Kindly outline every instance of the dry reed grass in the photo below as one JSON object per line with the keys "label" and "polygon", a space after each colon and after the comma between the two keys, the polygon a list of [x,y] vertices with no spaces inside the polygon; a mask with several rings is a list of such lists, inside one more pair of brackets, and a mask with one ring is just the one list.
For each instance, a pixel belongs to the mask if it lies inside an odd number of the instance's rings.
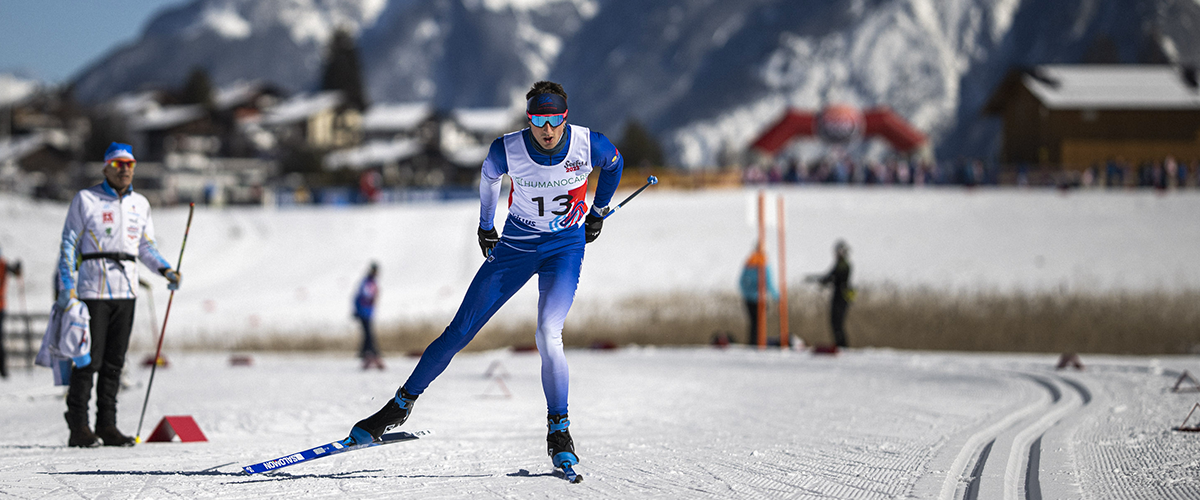
{"label": "dry reed grass", "polygon": [[[911,290],[886,285],[860,288],[857,300],[851,307],[846,326],[851,347],[882,347],[902,349],[1013,352],[1144,354],[1188,354],[1200,350],[1200,291],[1093,294],[1069,293],[1014,293],[984,292],[953,294],[929,289]],[[743,303],[734,293],[678,294],[625,299],[604,310],[588,311],[577,304],[565,327],[564,340],[568,347],[608,347],[624,345],[708,345],[717,334],[726,333],[736,341],[745,341],[749,324]],[[812,288],[795,286],[790,294],[789,331],[810,345],[829,344],[828,298]],[[292,333],[240,340],[233,346],[235,350],[354,351],[359,343],[357,335],[330,336]],[[384,353],[418,353],[443,331],[444,325],[429,323],[380,325],[379,344]],[[532,322],[495,323],[485,326],[466,350],[477,351],[509,347],[532,348],[535,328]],[[778,311],[770,308],[769,335],[778,336]]]}

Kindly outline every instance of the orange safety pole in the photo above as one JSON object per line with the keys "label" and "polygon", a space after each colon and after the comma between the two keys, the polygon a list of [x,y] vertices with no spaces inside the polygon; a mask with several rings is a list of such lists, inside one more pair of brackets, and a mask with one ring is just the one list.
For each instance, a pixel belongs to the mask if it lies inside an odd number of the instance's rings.
{"label": "orange safety pole", "polygon": [[766,278],[765,229],[765,192],[760,191],[758,197],[758,240],[757,251],[763,259],[762,263],[758,268],[758,298],[757,325],[757,342],[759,350],[764,350],[766,346],[766,331],[767,315]]}
{"label": "orange safety pole", "polygon": [[780,344],[781,350],[787,350],[789,341],[789,334],[786,267],[784,201],[782,195],[778,199],[777,204],[778,216],[777,214],[779,255],[779,274],[778,278],[780,295],[779,300],[780,336]]}

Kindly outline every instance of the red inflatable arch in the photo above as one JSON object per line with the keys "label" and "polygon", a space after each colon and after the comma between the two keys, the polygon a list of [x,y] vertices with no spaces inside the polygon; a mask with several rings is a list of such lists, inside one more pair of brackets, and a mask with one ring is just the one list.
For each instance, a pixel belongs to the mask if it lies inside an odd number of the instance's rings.
{"label": "red inflatable arch", "polygon": [[775,155],[795,137],[818,137],[827,142],[844,143],[856,137],[879,137],[889,142],[893,149],[901,153],[912,154],[927,142],[927,137],[886,106],[875,107],[860,113],[856,108],[843,105],[830,105],[818,112],[789,109],[777,123],[768,129],[752,143],[753,147],[769,155]]}

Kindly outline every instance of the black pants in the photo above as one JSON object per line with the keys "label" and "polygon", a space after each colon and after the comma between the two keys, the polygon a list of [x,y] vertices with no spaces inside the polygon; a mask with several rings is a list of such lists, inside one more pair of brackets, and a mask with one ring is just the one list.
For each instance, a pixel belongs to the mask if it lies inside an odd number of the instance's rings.
{"label": "black pants", "polygon": [[831,301],[831,327],[835,343],[839,347],[847,347],[845,327],[845,321],[849,303],[844,300],[835,299]]}
{"label": "black pants", "polygon": [[90,314],[91,363],[83,367],[75,367],[71,374],[67,398],[68,413],[86,417],[95,374],[100,373],[96,384],[97,406],[96,427],[116,423],[117,394],[120,387],[120,379],[130,338],[135,309],[135,299],[116,300],[83,300]]}
{"label": "black pants", "polygon": [[369,355],[372,356],[378,356],[378,352],[376,347],[370,318],[366,317],[359,317],[363,331],[363,340],[359,355],[360,357],[365,358]]}
{"label": "black pants", "polygon": [[6,351],[4,346],[5,342],[4,328],[5,316],[5,310],[0,309],[0,377],[7,378],[8,376],[8,371],[6,361]]}
{"label": "black pants", "polygon": [[758,313],[759,301],[744,300],[747,307],[749,322],[749,326],[746,344],[749,345],[757,345],[758,339]]}

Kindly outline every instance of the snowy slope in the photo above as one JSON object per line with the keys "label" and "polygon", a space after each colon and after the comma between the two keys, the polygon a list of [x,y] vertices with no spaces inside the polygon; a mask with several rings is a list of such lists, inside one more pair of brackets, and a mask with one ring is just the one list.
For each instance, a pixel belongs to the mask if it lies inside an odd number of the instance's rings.
{"label": "snowy slope", "polygon": [[[867,287],[884,284],[944,291],[1064,291],[1069,293],[1200,290],[1200,227],[1192,220],[1200,210],[1200,193],[1190,190],[1161,195],[1150,192],[1078,192],[1065,195],[1050,190],[858,189],[802,187],[774,191],[785,196],[788,223],[787,262],[790,283],[829,267],[833,242],[842,237],[852,246],[856,285]],[[448,322],[482,259],[476,240],[478,201],[463,202],[361,207],[343,209],[305,208],[272,211],[253,208],[214,209],[197,207],[183,266],[185,281],[171,312],[171,340],[201,341],[224,347],[241,338],[288,332],[334,337],[355,335],[357,326],[350,318],[352,295],[370,260],[381,263],[379,323],[421,322],[442,325]],[[756,190],[671,191],[654,188],[645,192],[607,221],[601,238],[589,246],[572,318],[619,317],[624,306],[672,293],[734,293],[741,264],[756,238],[752,218]],[[5,255],[28,263],[27,294],[32,310],[49,309],[50,285],[66,204],[29,202],[0,194],[0,243]],[[174,263],[187,217],[187,207],[154,209],[155,226],[163,253]],[[512,324],[533,319],[537,287],[529,285],[492,321]],[[162,279],[142,271],[156,286],[154,299],[160,316],[168,298]],[[641,183],[630,171],[624,176],[626,189]],[[774,260],[774,231],[767,241]],[[17,300],[10,286],[10,305]]]}
{"label": "snowy slope", "polygon": [[[572,372],[571,421],[585,482],[573,485],[553,476],[544,448],[544,406],[536,355],[495,351],[461,355],[418,401],[405,429],[435,431],[418,441],[347,453],[257,476],[242,475],[240,467],[344,437],[351,424],[379,408],[415,365],[415,358],[388,358],[388,371],[359,372],[353,359],[342,357],[257,355],[253,367],[230,367],[224,355],[179,355],[157,372],[142,434],[145,438],[164,415],[192,415],[209,441],[197,443],[144,443],[133,448],[67,449],[61,389],[51,387],[48,370],[18,371],[0,386],[0,489],[10,498],[595,498],[1081,499],[1139,500],[1200,497],[1195,434],[1173,432],[1195,400],[1194,393],[1169,393],[1181,370],[1200,371],[1197,357],[1086,357],[1084,372],[1054,372],[1054,357],[853,350],[837,357],[743,350],[631,348],[617,351],[568,351]],[[134,434],[150,371],[135,367],[127,373],[134,387],[121,394],[119,426]],[[496,380],[484,376],[498,362],[509,398]]]}

